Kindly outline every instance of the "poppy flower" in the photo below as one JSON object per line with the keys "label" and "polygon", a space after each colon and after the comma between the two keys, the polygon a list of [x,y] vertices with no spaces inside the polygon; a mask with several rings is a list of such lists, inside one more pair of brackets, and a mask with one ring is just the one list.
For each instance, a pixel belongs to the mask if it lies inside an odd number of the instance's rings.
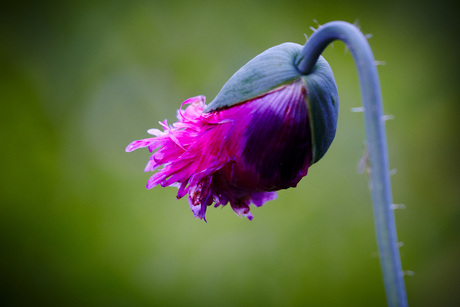
{"label": "poppy flower", "polygon": [[153,137],[135,141],[128,145],[127,152],[146,146],[152,154],[145,168],[145,172],[156,171],[147,182],[147,190],[157,185],[178,187],[177,199],[181,198],[188,194],[190,207],[195,217],[206,221],[205,215],[208,205],[223,206],[229,203],[236,214],[252,220],[251,203],[257,208],[278,196],[275,191],[295,187],[307,173],[310,166],[318,161],[328,149],[335,135],[338,109],[338,96],[334,78],[328,63],[321,56],[310,74],[302,75],[295,66],[301,58],[301,46],[293,43],[286,43],[268,49],[250,61],[233,75],[210,104],[206,106],[204,95],[185,100],[177,112],[177,121],[170,126],[166,120],[160,123],[164,130],[153,129],[147,130]]}

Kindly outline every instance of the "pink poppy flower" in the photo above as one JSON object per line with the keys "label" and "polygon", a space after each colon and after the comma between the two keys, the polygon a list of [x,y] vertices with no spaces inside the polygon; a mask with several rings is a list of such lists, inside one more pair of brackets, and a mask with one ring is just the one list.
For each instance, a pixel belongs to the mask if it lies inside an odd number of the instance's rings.
{"label": "pink poppy flower", "polygon": [[[295,187],[303,176],[307,175],[310,164],[317,161],[324,153],[331,141],[330,136],[327,142],[315,151],[313,130],[320,131],[330,124],[313,125],[311,119],[312,109],[319,110],[315,113],[324,113],[321,108],[309,108],[308,83],[299,74],[288,82],[279,82],[278,86],[272,88],[261,94],[252,94],[254,97],[236,102],[218,98],[223,96],[228,97],[225,93],[236,88],[232,84],[235,77],[238,80],[238,75],[244,75],[244,71],[257,57],[242,68],[243,74],[237,72],[224,87],[214,102],[207,106],[205,104],[205,97],[201,95],[184,101],[177,112],[177,121],[171,126],[166,121],[160,122],[164,130],[151,129],[147,132],[155,137],[131,142],[126,149],[127,152],[146,146],[152,154],[145,169],[146,172],[156,171],[147,182],[147,190],[157,185],[164,187],[175,186],[179,189],[176,197],[179,199],[188,194],[191,210],[196,218],[205,219],[206,208],[213,204],[215,207],[224,206],[229,203],[237,215],[247,217],[250,221],[254,217],[250,211],[251,203],[257,208],[278,197],[275,191]],[[236,87],[237,92],[249,92],[239,89],[241,82]],[[257,65],[251,69],[251,73],[257,73]],[[335,122],[333,124],[335,134]]]}

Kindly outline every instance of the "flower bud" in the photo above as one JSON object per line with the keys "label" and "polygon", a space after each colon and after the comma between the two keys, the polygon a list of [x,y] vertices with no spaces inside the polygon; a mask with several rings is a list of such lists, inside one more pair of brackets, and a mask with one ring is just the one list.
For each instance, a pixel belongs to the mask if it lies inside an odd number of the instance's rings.
{"label": "flower bud", "polygon": [[331,68],[325,59],[321,55],[312,71],[309,75],[302,75],[297,69],[296,63],[301,59],[302,46],[295,43],[284,43],[268,49],[251,60],[237,71],[226,83],[213,101],[205,108],[204,112],[210,112],[235,105],[265,94],[277,87],[290,83],[300,78],[307,93],[305,99],[308,106],[313,143],[313,150],[312,164],[317,162],[326,152],[335,136],[338,116],[338,95],[337,88]]}
{"label": "flower bud", "polygon": [[130,151],[146,146],[153,153],[144,171],[153,171],[162,166],[148,181],[147,187],[176,185],[179,189],[177,199],[189,194],[189,205],[196,218],[205,219],[206,207],[212,204],[225,206],[228,202],[238,215],[253,219],[249,207],[251,203],[257,207],[276,197],[276,190],[294,187],[307,174],[309,166],[319,160],[328,149],[335,135],[338,111],[338,95],[332,72],[327,62],[321,56],[310,74],[301,76],[295,65],[301,57],[302,46],[292,43],[285,43],[267,50],[250,61],[234,74],[211,103],[206,107],[204,96],[199,96],[186,100],[182,105],[190,105],[184,110],[177,110],[177,122],[170,127],[165,120],[162,124],[164,131],[152,129],[147,132],[156,137],[132,142],[125,151]]}

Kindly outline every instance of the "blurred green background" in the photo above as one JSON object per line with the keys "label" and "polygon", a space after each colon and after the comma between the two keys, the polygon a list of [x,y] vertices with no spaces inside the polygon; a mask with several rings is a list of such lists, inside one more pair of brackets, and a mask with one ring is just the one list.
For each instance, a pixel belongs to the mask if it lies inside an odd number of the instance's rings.
{"label": "blurred green background", "polygon": [[124,149],[130,141],[146,137],[146,129],[158,127],[157,121],[167,118],[172,121],[182,100],[203,93],[210,102],[228,78],[247,61],[269,47],[288,41],[304,43],[304,34],[311,34],[310,26],[334,20],[358,21],[363,31],[374,35],[370,41],[376,59],[387,63],[379,67],[385,112],[396,117],[387,124],[391,168],[398,170],[392,178],[395,203],[405,204],[406,209],[395,211],[404,269],[414,272],[405,278],[411,306],[460,306],[460,216],[458,54],[458,28],[453,4],[441,1],[235,1],[69,1],[16,2],[4,5],[0,13],[0,132],[3,149],[0,158],[1,301],[7,306],[33,305],[66,306],[386,306],[377,251],[367,177],[356,170],[364,149],[363,115],[349,110],[361,105],[354,62],[340,41],[327,48],[324,55],[334,70],[341,100],[338,134],[326,157],[312,168],[296,189],[281,191],[278,199],[252,211],[255,217],[252,222],[237,217],[229,207],[207,210],[208,223],[194,219],[186,199],[175,200],[176,188],[144,189],[149,175],[142,172],[149,156],[147,149],[125,154]]}

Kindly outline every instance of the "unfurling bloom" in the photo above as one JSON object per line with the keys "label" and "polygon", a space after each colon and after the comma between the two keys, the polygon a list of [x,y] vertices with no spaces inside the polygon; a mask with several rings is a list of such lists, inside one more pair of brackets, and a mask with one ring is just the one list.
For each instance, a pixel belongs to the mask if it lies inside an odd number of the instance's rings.
{"label": "unfurling bloom", "polygon": [[254,58],[234,74],[211,103],[206,106],[204,96],[197,96],[184,101],[177,113],[178,121],[170,126],[166,121],[160,122],[164,130],[153,129],[147,131],[154,137],[132,142],[125,150],[129,152],[146,146],[152,154],[144,171],[156,171],[147,182],[147,190],[159,184],[163,187],[172,185],[178,187],[178,199],[188,194],[190,208],[196,218],[205,219],[206,206],[225,206],[228,202],[237,215],[252,219],[250,203],[257,207],[277,197],[275,191],[295,186],[307,174],[309,166],[318,161],[328,149],[335,135],[338,109],[338,96],[333,74],[328,64],[321,56],[311,74],[301,75],[295,65],[301,58],[301,46],[293,43],[287,43],[271,48]]}

